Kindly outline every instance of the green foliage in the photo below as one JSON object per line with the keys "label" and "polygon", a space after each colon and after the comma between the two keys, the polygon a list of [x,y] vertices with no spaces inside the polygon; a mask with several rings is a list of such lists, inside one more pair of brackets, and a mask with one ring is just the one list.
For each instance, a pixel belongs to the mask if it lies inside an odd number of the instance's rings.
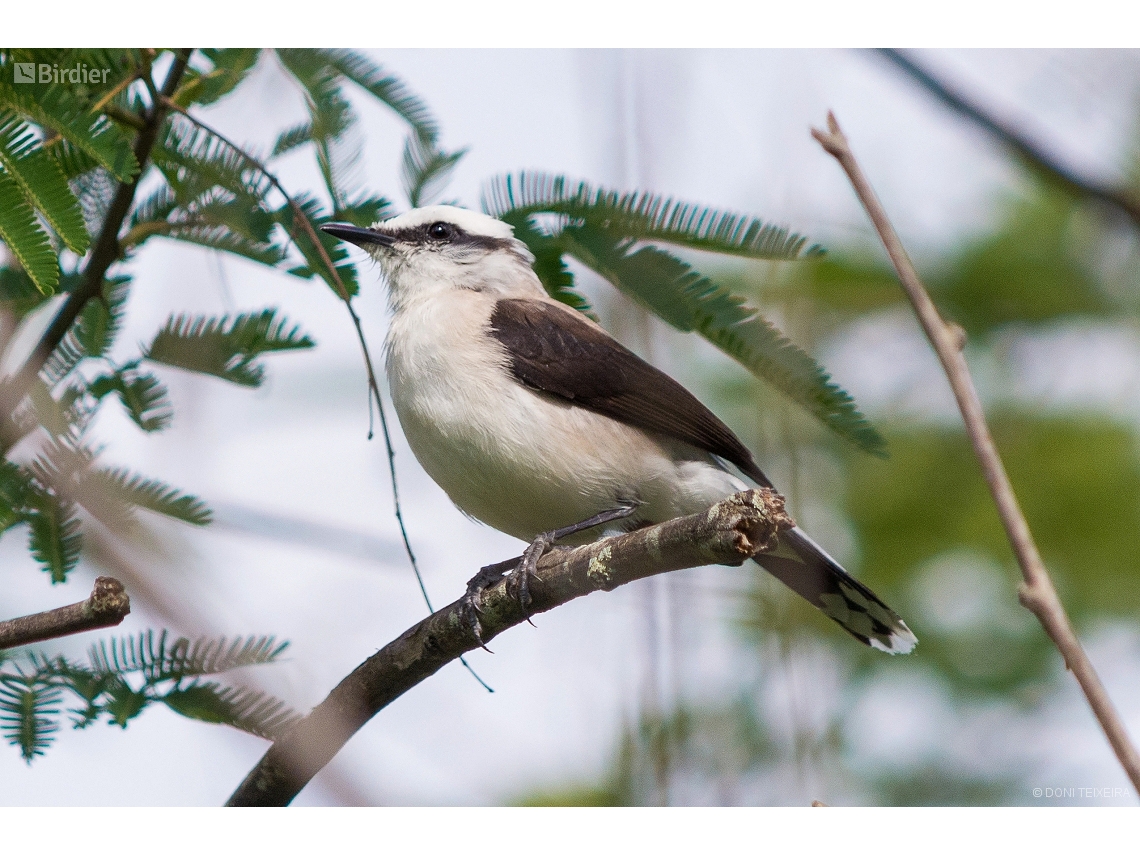
{"label": "green foliage", "polygon": [[13,674],[0,674],[0,729],[10,744],[18,745],[25,760],[30,763],[34,757],[42,755],[51,742],[54,734],[58,729],[57,721],[61,692],[52,685],[41,683],[35,675],[26,676],[18,671]]}
{"label": "green foliage", "polygon": [[[946,679],[961,692],[1009,695],[1043,680],[1056,655],[1029,615],[1015,608],[1018,570],[991,498],[963,430],[915,425],[892,432],[892,459],[887,465],[869,466],[853,461],[847,510],[860,544],[862,575],[873,587],[909,593],[916,607],[935,603],[945,614],[919,615],[910,623],[922,640],[924,658],[935,661]],[[990,414],[991,429],[1021,505],[1069,613],[1078,627],[1112,616],[1133,620],[1140,612],[1140,591],[1134,583],[1133,534],[1140,526],[1140,461],[1135,433],[1122,425],[1092,415],[1077,417],[1008,410]],[[967,606],[979,594],[952,587],[940,594],[937,589],[952,566],[966,579],[993,573],[994,581],[980,591],[1009,605],[1007,609],[990,602]],[[924,600],[914,595],[919,588],[929,592]]]}
{"label": "green foliage", "polygon": [[142,674],[149,682],[176,681],[221,673],[249,665],[266,664],[275,661],[287,648],[288,642],[277,643],[273,636],[251,636],[247,638],[178,638],[172,644],[165,629],[157,634],[149,630],[143,634],[103,640],[90,649],[91,664],[95,671],[120,674]]}
{"label": "green foliage", "polygon": [[0,237],[16,257],[35,285],[44,294],[52,294],[59,278],[59,268],[56,254],[45,231],[40,227],[33,209],[24,196],[18,183],[8,173],[0,172]]}
{"label": "green foliage", "polygon": [[19,186],[29,203],[40,212],[68,247],[78,254],[85,252],[90,242],[79,205],[59,164],[45,152],[30,127],[10,111],[0,110],[0,161],[7,173]]}
{"label": "green foliage", "polygon": [[284,318],[278,318],[274,309],[267,309],[259,313],[211,318],[182,316],[172,317],[156,336],[144,355],[149,360],[201,373],[210,374],[237,384],[256,387],[264,380],[264,367],[255,361],[258,356],[270,352],[311,348],[315,343]]}
{"label": "green foliage", "polygon": [[517,181],[510,175],[494,179],[485,190],[483,204],[488,213],[512,222],[522,218],[553,213],[566,222],[588,226],[591,231],[602,231],[621,239],[646,240],[754,259],[789,260],[821,254],[822,249],[815,244],[805,250],[807,238],[754,218],[728,213],[643,192],[620,193],[594,187],[583,181],[574,186],[566,177],[535,173],[520,173]]}
{"label": "green foliage", "polygon": [[258,692],[199,680],[203,676],[226,672],[241,667],[276,662],[288,646],[271,637],[170,639],[165,629],[158,634],[150,630],[140,634],[101,642],[90,649],[87,665],[30,653],[25,667],[0,658],[0,728],[11,745],[18,746],[27,763],[44,752],[60,726],[60,700],[66,692],[81,704],[69,710],[74,728],[82,729],[101,719],[124,728],[149,706],[160,702],[181,715],[205,722],[225,724],[268,739],[275,739],[299,717],[279,700]]}
{"label": "green foliage", "polygon": [[105,282],[102,299],[91,300],[84,308],[75,327],[70,332],[74,345],[85,357],[102,357],[106,355],[122,325],[125,312],[125,304],[129,291],[130,279],[126,277],[116,277]]}
{"label": "green foliage", "polygon": [[[742,298],[709,280],[671,252],[642,242],[651,241],[757,259],[795,259],[804,254],[805,238],[752,219],[640,193],[620,195],[581,184],[569,189],[564,177],[522,174],[516,186],[512,175],[492,183],[484,196],[484,208],[511,224],[536,257],[535,269],[551,295],[580,310],[589,310],[585,301],[573,288],[573,278],[562,257],[575,258],[679,330],[698,333],[805,409],[833,431],[873,455],[885,455],[885,443],[849,397],[809,355],[789,341]],[[818,247],[811,247],[806,255],[818,255]]]}
{"label": "green foliage", "polygon": [[436,147],[433,141],[414,135],[407,139],[403,154],[401,175],[404,189],[410,204],[414,208],[425,204],[433,198],[450,177],[451,173],[468,150],[466,149],[448,153]]}
{"label": "green foliage", "polygon": [[271,180],[252,160],[212,133],[194,125],[184,118],[178,117],[168,123],[165,134],[157,141],[151,156],[179,206],[191,211],[199,204],[220,199],[241,201],[244,209],[256,214],[265,202],[265,198],[272,186]]}
{"label": "green foliage", "polygon": [[123,468],[104,468],[97,466],[97,456],[75,433],[61,433],[45,443],[42,452],[25,465],[5,461],[0,468],[0,532],[25,522],[29,529],[29,549],[33,557],[56,583],[63,582],[79,561],[82,543],[79,507],[105,522],[124,528],[132,523],[136,509],[141,508],[196,525],[209,523],[210,514],[204,503],[165,484],[133,474]]}
{"label": "green foliage", "polygon": [[334,204],[333,219],[342,219],[341,210],[349,205],[348,178],[359,159],[360,149],[350,137],[358,119],[341,89],[343,79],[352,82],[392,109],[407,122],[411,131],[404,147],[402,174],[404,187],[413,208],[426,203],[440,188],[466,151],[446,152],[438,146],[438,125],[425,104],[408,90],[402,82],[362,55],[346,50],[279,50],[275,51],[282,64],[304,88],[310,118],[308,122],[288,129],[279,135],[272,151],[276,157],[310,142],[314,144],[321,173]]}
{"label": "green foliage", "polygon": [[257,48],[201,49],[198,53],[212,66],[208,69],[200,70],[191,67],[172,99],[182,107],[212,104],[233,91],[245,79],[255,66],[261,53]]}
{"label": "green foliage", "polygon": [[[427,108],[398,80],[367,59],[348,51],[289,50],[274,54],[296,82],[310,109],[310,123],[287,134],[286,150],[312,142],[332,203],[302,196],[292,201],[259,157],[173,109],[167,114],[141,164],[134,153],[136,131],[150,119],[154,93],[162,84],[153,70],[171,66],[152,50],[0,49],[0,235],[13,263],[0,265],[0,302],[16,322],[43,305],[53,292],[86,289],[85,253],[93,234],[112,228],[128,262],[153,236],[222,252],[305,277],[319,276],[346,299],[357,291],[356,273],[345,246],[315,229],[331,217],[367,225],[389,214],[389,202],[354,185],[347,149],[357,118],[342,89],[358,85],[377,103],[403,117],[424,161],[416,182],[421,194],[448,169],[439,163],[438,128]],[[27,524],[30,553],[55,582],[64,580],[81,556],[83,518],[89,514],[114,529],[132,524],[139,507],[197,525],[209,522],[209,512],[201,500],[127,469],[99,467],[87,433],[101,407],[113,397],[142,431],[157,432],[171,424],[175,410],[159,373],[142,370],[142,361],[200,372],[252,387],[264,381],[263,354],[313,347],[313,341],[273,309],[217,318],[173,316],[142,353],[119,360],[116,341],[124,320],[131,279],[123,274],[104,281],[100,298],[87,300],[74,324],[49,354],[27,396],[14,411],[4,448],[40,431],[44,450],[27,463],[3,461],[0,473],[0,531]],[[266,52],[254,48],[194,51],[172,100],[187,111],[218,101],[239,88]],[[12,85],[15,62],[46,63],[62,69],[81,65],[109,72],[81,83]],[[106,222],[112,198],[134,178],[147,193],[136,197],[123,222]],[[138,698],[122,685],[114,690],[113,714],[123,722],[138,712]],[[226,695],[232,714],[247,714],[250,698]],[[60,254],[64,245],[80,257],[76,262]],[[179,701],[187,708],[197,690]]]}
{"label": "green foliage", "polygon": [[[1114,293],[1117,289],[1131,296],[1133,285],[1118,289],[1099,272],[1103,245],[1097,241],[1104,228],[1096,213],[1053,187],[1035,185],[1019,196],[999,201],[1000,218],[994,230],[966,241],[925,265],[921,273],[943,315],[963,326],[972,340],[984,339],[1013,325],[1024,331],[1073,317],[1108,318],[1133,312],[1135,299]],[[895,274],[886,259],[861,253],[835,253],[800,266],[777,287],[764,289],[766,298],[780,302],[805,302],[816,307],[814,320],[831,326],[880,309],[906,304]]]}
{"label": "green foliage", "polygon": [[22,509],[22,516],[29,526],[29,549],[32,556],[50,576],[53,583],[66,582],[67,574],[77,565],[80,555],[82,537],[74,503],[58,497],[42,489],[31,489],[26,496],[26,508]]}
{"label": "green foliage", "polygon": [[88,384],[88,391],[99,401],[112,391],[116,393],[131,419],[145,432],[157,432],[168,426],[173,418],[173,409],[166,389],[157,378],[148,373],[139,373],[135,368],[124,368],[96,378]]}
{"label": "green foliage", "polygon": [[21,320],[29,313],[43,304],[51,296],[41,291],[21,267],[16,265],[9,267],[0,267],[0,301],[11,313],[14,320]]}
{"label": "green foliage", "polygon": [[108,495],[130,506],[141,508],[192,524],[201,526],[210,523],[212,513],[199,498],[184,494],[174,488],[153,479],[147,479],[121,468],[91,470],[89,478]]}
{"label": "green foliage", "polygon": [[118,180],[124,182],[131,180],[139,171],[139,165],[133,154],[129,140],[105,114],[89,112],[80,93],[63,84],[21,84],[18,89],[6,82],[14,78],[9,62],[0,61],[0,107],[6,107],[20,114],[47,131],[57,134],[85,155],[107,170]]}
{"label": "green foliage", "polygon": [[438,136],[438,126],[427,105],[410,91],[398,77],[389,74],[366,57],[348,50],[317,50],[310,53],[345,78],[363,89],[379,102],[385,104],[404,120],[417,136],[433,140]]}
{"label": "green foliage", "polygon": [[1042,187],[1026,197],[1005,202],[1002,222],[996,231],[966,244],[935,270],[930,284],[947,316],[962,325],[970,335],[984,335],[1007,324],[1038,325],[1074,315],[1105,316],[1126,307],[1111,299],[1102,277],[1097,275],[1098,247],[1085,245],[1079,235],[1098,229],[1094,214],[1058,190]]}

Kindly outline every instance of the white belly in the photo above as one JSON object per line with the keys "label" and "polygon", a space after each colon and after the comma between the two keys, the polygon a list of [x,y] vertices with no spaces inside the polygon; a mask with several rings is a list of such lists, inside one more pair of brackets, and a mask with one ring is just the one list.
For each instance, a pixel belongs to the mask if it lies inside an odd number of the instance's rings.
{"label": "white belly", "polygon": [[387,373],[399,421],[418,461],[462,511],[508,534],[530,541],[538,533],[574,523],[628,501],[640,502],[638,514],[626,523],[655,522],[700,510],[742,487],[740,482],[691,450],[674,448],[644,432],[524,387],[509,374],[504,349],[487,332],[495,297],[479,292],[451,292],[446,299],[434,299],[405,308],[394,317],[388,340]]}

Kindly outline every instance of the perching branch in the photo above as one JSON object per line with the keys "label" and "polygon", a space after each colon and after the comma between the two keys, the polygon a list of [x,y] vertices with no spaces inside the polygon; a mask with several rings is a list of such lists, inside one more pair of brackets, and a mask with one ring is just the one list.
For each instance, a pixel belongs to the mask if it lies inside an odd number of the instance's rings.
{"label": "perching branch", "polygon": [[96,578],[94,588],[89,598],[85,601],[48,611],[0,622],[0,649],[7,649],[50,639],[120,624],[130,611],[130,601],[122,583],[111,577],[101,576]]}
{"label": "perching branch", "polygon": [[[776,547],[776,534],[795,525],[785,512],[783,497],[768,488],[741,492],[711,507],[708,511],[575,548],[555,548],[539,561],[536,576],[530,583],[531,615],[551,609],[597,590],[611,590],[635,580],[683,568],[713,564],[738,565],[756,553]],[[388,704],[463,653],[477,648],[481,643],[463,617],[459,599],[405,632],[355,669],[319,705],[272,746],[229,799],[227,806],[285,806],[367,721]],[[478,600],[484,642],[527,619],[516,598],[508,593],[506,579],[483,591]],[[503,563],[512,568],[518,559]]]}
{"label": "perching branch", "polygon": [[90,300],[102,295],[103,282],[110,266],[120,259],[119,231],[130,211],[138,185],[146,171],[145,167],[168,111],[163,96],[172,95],[184,75],[192,49],[176,50],[159,97],[142,118],[143,125],[136,138],[133,150],[140,171],[131,182],[119,184],[109,205],[99,234],[88,257],[81,285],[71,293],[25,362],[0,391],[0,423],[6,422],[27,393],[39,372]]}
{"label": "perching branch", "polygon": [[948,377],[967,430],[1024,578],[1019,588],[1019,601],[1034,614],[1060,651],[1069,670],[1073,672],[1118,759],[1140,794],[1140,758],[1113,704],[1078,639],[1041,558],[985,420],[984,412],[963,354],[965,334],[961,328],[942,319],[920,279],[888,217],[853,154],[832,112],[828,114],[828,132],[812,129],[812,136],[841,164],[874,225],[896,269],[903,288]]}
{"label": "perching branch", "polygon": [[1130,189],[1108,185],[1079,174],[1065,165],[1011,124],[989,114],[986,110],[946,84],[903,52],[896,49],[879,49],[878,53],[891,62],[925,90],[947,106],[982,128],[1008,147],[1031,168],[1058,182],[1075,195],[1107,203],[1124,213],[1140,228],[1140,197]]}

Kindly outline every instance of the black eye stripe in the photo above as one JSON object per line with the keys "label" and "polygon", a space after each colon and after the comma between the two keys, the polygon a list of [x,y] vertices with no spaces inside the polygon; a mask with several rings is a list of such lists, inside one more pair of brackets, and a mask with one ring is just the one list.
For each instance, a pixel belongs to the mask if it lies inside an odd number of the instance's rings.
{"label": "black eye stripe", "polygon": [[[395,230],[381,229],[402,244],[478,248],[490,251],[504,250],[513,251],[515,242],[509,239],[470,234],[457,225],[441,221],[437,221],[432,223]],[[431,235],[431,229],[437,225],[444,225],[448,230],[448,236],[444,239]]]}

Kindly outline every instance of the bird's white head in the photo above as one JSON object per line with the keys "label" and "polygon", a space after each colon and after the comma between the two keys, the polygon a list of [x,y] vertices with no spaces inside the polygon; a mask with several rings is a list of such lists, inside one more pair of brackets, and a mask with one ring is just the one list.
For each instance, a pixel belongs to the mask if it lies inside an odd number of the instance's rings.
{"label": "bird's white head", "polygon": [[323,231],[361,247],[379,263],[389,284],[391,304],[398,309],[403,302],[448,290],[491,291],[504,296],[532,296],[543,291],[531,267],[534,258],[524,243],[514,237],[512,227],[498,219],[473,211],[448,205],[435,205],[415,209],[365,228],[344,224],[327,224],[321,227]]}

